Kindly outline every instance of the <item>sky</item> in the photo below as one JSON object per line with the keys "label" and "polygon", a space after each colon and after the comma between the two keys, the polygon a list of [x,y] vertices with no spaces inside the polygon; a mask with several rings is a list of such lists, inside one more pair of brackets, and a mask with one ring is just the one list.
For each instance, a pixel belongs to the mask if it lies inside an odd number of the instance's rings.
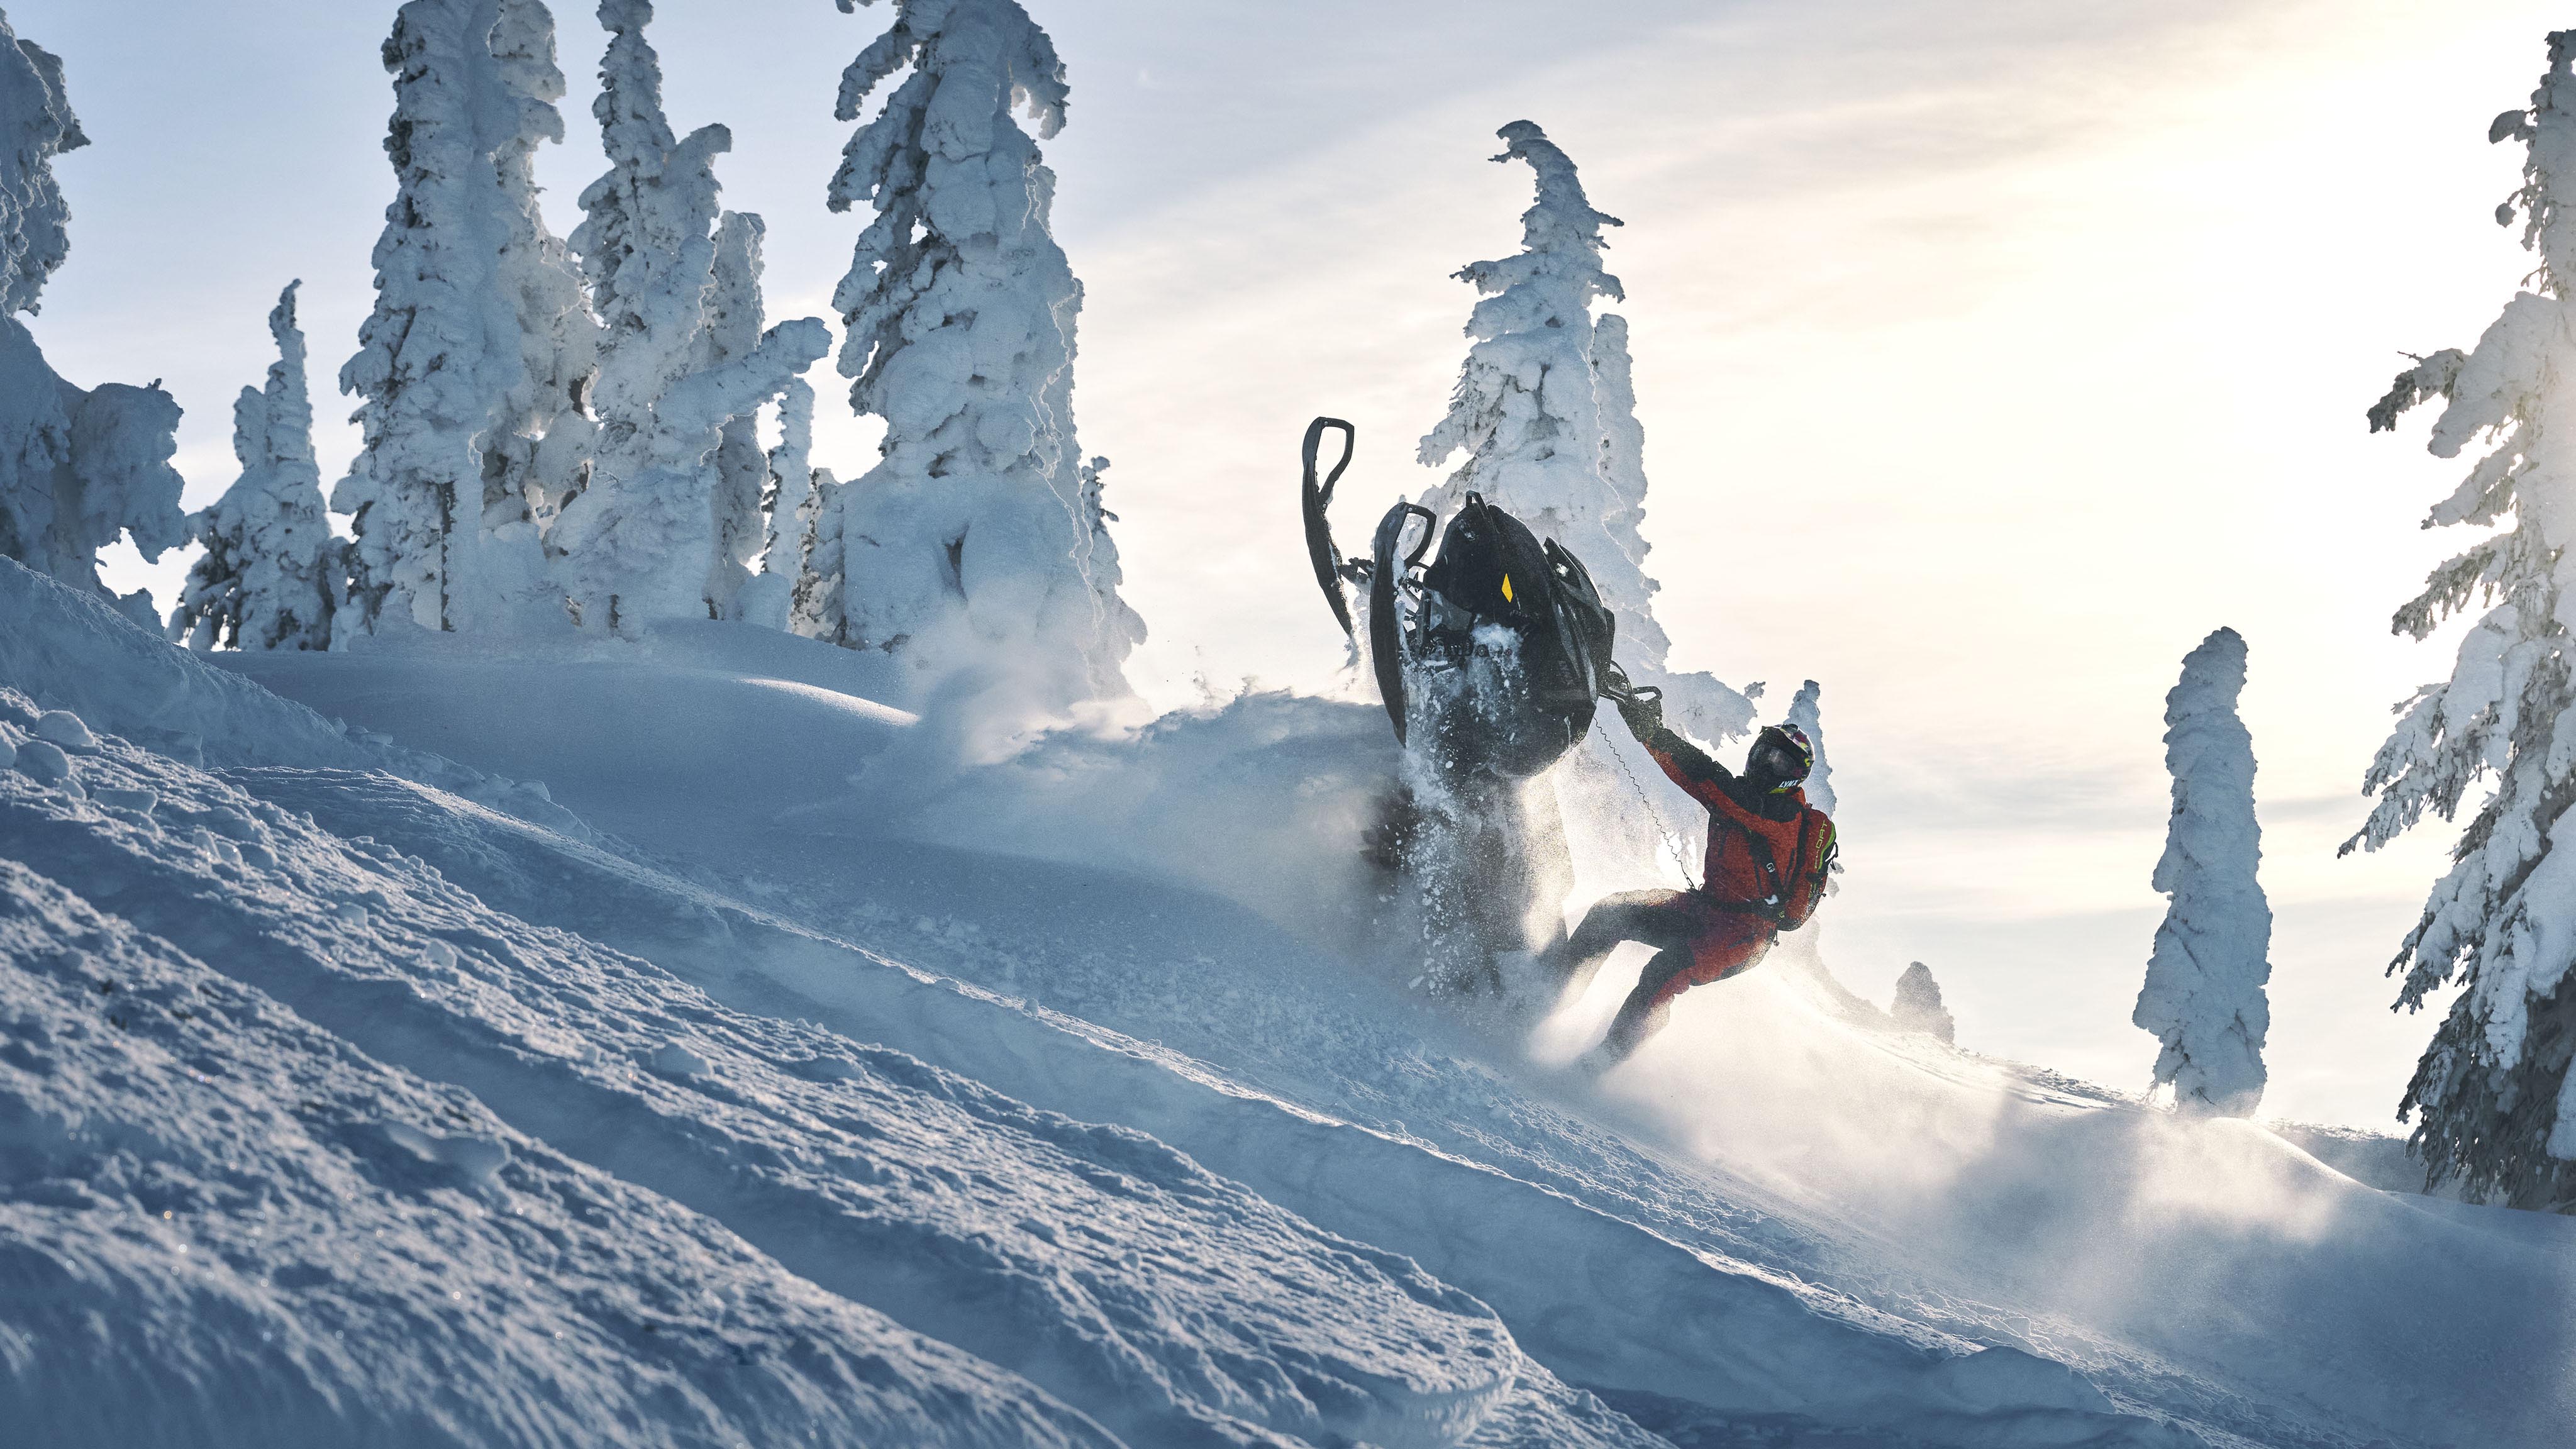
{"label": "sky", "polygon": [[[1346,542],[1393,499],[1436,481],[1412,456],[1455,380],[1472,293],[1452,272],[1516,249],[1528,171],[1489,164],[1502,123],[1534,119],[1574,158],[1613,231],[1647,440],[1649,564],[1677,666],[1764,684],[1768,714],[1817,679],[1849,870],[1822,922],[1825,955],[1847,984],[1881,1001],[1910,959],[1932,967],[1970,1048],[2142,1088],[2155,1044],[2127,1020],[2163,901],[2148,885],[2168,809],[2160,714],[2184,653],[2220,624],[2244,633],[2274,936],[2268,1114],[2385,1127],[2434,1020],[2393,1014],[2383,970],[2445,860],[2440,822],[2374,857],[2334,856],[2365,813],[2357,784],[2399,698],[2448,671],[2449,642],[2390,638],[2387,616],[2465,536],[2417,528],[2459,470],[2422,452],[2424,424],[2371,438],[2361,418],[2409,352],[2471,344],[2532,264],[2490,212],[2515,187],[2519,149],[2484,144],[2488,119],[2529,97],[2552,17],[2540,4],[2281,0],[1636,1],[1627,4],[1029,0],[1068,64],[1073,106],[1046,158],[1059,175],[1054,226],[1086,288],[1075,399],[1083,449],[1106,457],[1129,598],[1153,630],[1129,675],[1159,705],[1243,686],[1332,688],[1343,645],[1307,575],[1293,498],[1298,435],[1317,412],[1355,421],[1360,454],[1340,493]],[[392,187],[380,146],[391,93],[376,54],[395,7],[351,0],[7,0],[16,32],[59,53],[91,147],[60,159],[74,246],[32,329],[75,382],[164,380],[186,409],[179,460],[195,507],[230,483],[229,399],[271,360],[263,317],[284,282],[301,277],[326,479],[356,450],[330,384],[372,299],[368,256]],[[848,128],[830,117],[839,70],[888,18],[818,0],[667,0],[653,29],[675,126],[727,123],[726,204],[765,216],[772,319],[824,313],[860,222],[822,204]],[[602,36],[581,6],[562,4],[568,139],[538,162],[556,232],[603,163],[588,111]],[[872,461],[874,433],[823,378],[817,461],[851,477]],[[172,597],[179,560],[113,572]]]}

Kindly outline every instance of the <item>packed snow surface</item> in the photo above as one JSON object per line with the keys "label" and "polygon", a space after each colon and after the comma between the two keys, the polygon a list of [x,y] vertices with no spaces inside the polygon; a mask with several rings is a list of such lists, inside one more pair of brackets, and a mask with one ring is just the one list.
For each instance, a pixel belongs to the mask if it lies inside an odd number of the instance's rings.
{"label": "packed snow surface", "polygon": [[922,1443],[2173,1446],[2553,1445],[2567,1421],[2576,1239],[2565,1220],[2366,1188],[2251,1122],[2184,1123],[2120,1097],[1883,1029],[1823,976],[1812,933],[1753,976],[1687,1000],[1674,1028],[1597,1087],[1556,1075],[1625,989],[1607,979],[1534,1036],[1414,1006],[1349,932],[1364,913],[1348,832],[1389,759],[1368,707],[1256,694],[1122,735],[1058,736],[994,764],[933,698],[916,714],[877,703],[880,663],[766,628],[712,623],[496,651],[433,641],[333,655],[188,655],[131,627],[105,602],[0,562],[0,1153],[0,1410],[56,1443]]}

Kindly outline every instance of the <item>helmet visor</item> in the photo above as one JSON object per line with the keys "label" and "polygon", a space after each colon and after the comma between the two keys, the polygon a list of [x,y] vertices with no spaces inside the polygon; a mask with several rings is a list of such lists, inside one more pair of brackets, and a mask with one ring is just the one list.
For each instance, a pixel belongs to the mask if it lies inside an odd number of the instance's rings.
{"label": "helmet visor", "polygon": [[1794,784],[1806,778],[1809,767],[1804,755],[1787,742],[1774,737],[1767,736],[1757,741],[1751,752],[1747,767],[1751,773],[1782,784]]}

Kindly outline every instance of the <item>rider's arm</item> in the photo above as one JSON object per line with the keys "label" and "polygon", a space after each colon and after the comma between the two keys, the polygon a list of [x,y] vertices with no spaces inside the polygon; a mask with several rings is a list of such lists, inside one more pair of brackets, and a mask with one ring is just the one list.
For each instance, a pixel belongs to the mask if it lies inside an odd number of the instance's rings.
{"label": "rider's arm", "polygon": [[1640,741],[1655,761],[1680,788],[1705,804],[1732,778],[1731,772],[1670,728],[1659,724],[1656,728],[1640,736]]}

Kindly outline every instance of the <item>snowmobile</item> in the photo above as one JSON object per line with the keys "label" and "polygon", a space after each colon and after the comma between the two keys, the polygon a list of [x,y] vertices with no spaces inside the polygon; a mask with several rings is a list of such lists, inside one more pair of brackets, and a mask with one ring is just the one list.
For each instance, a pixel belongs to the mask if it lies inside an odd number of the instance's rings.
{"label": "snowmobile", "polygon": [[[1472,491],[1445,527],[1424,507],[1399,501],[1379,521],[1369,559],[1344,559],[1325,518],[1335,487],[1355,452],[1355,429],[1346,421],[1320,416],[1304,436],[1301,497],[1307,546],[1317,580],[1344,634],[1358,643],[1346,585],[1366,590],[1369,658],[1399,745],[1421,726],[1433,734],[1428,750],[1444,771],[1484,772],[1524,779],[1547,770],[1589,731],[1598,699],[1619,686],[1611,655],[1616,622],[1579,559],[1553,539],[1541,540],[1520,520]],[[1342,458],[1318,480],[1322,435],[1337,428],[1343,436]]]}
{"label": "snowmobile", "polygon": [[[1326,518],[1334,489],[1355,453],[1355,429],[1346,420],[1315,418],[1304,438],[1301,501],[1309,560],[1334,616],[1356,649],[1364,625],[1367,655],[1408,769],[1387,797],[1368,852],[1374,864],[1414,883],[1430,960],[1420,982],[1433,991],[1502,990],[1498,954],[1536,950],[1553,935],[1572,872],[1551,792],[1524,788],[1572,749],[1590,729],[1599,698],[1631,692],[1611,658],[1616,622],[1580,561],[1557,541],[1541,539],[1521,520],[1472,491],[1446,523],[1416,503],[1398,502],[1380,519],[1367,558],[1344,558]],[[1343,436],[1340,460],[1319,476],[1322,438],[1335,429]],[[1366,598],[1364,622],[1353,615],[1351,590]]]}

